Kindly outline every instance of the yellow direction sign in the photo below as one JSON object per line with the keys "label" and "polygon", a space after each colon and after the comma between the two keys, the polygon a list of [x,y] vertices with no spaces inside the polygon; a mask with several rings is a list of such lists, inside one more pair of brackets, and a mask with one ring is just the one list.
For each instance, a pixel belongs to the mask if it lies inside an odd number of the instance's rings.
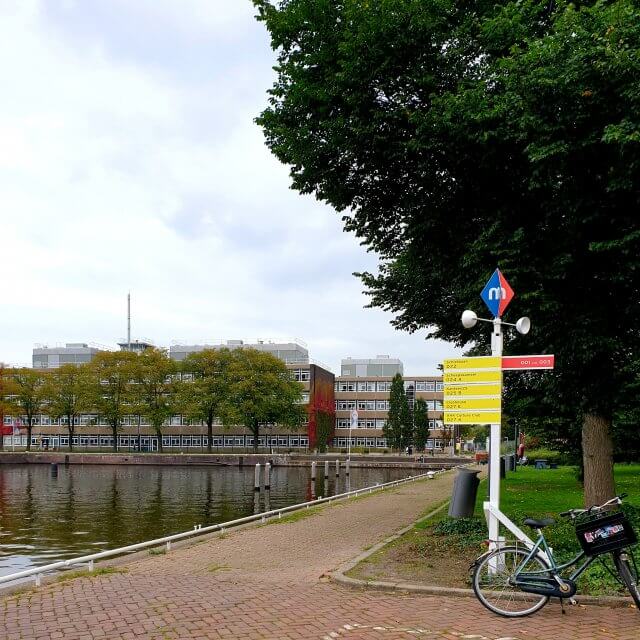
{"label": "yellow direction sign", "polygon": [[457,412],[445,411],[444,416],[444,424],[500,424],[501,420],[501,414],[499,411],[495,412],[487,411]]}
{"label": "yellow direction sign", "polygon": [[501,384],[469,384],[459,385],[445,385],[444,390],[445,398],[463,397],[470,396],[500,396],[502,391]]}
{"label": "yellow direction sign", "polygon": [[501,408],[501,399],[499,396],[494,398],[463,398],[449,399],[445,396],[444,403],[444,407],[445,411],[473,411],[485,409],[494,409],[499,411]]}
{"label": "yellow direction sign", "polygon": [[450,359],[445,359],[443,363],[445,371],[454,370],[485,369],[501,369],[502,366],[501,357],[483,356],[480,357],[474,357]]}
{"label": "yellow direction sign", "polygon": [[445,385],[452,384],[487,383],[494,382],[500,383],[502,379],[502,372],[499,370],[495,371],[491,370],[483,370],[479,371],[453,371],[451,372],[445,371],[443,375],[443,381]]}

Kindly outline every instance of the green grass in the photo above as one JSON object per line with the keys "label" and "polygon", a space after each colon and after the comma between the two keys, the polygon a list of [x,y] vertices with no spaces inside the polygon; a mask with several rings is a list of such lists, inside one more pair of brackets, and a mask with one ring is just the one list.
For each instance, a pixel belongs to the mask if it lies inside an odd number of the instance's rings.
{"label": "green grass", "polygon": [[[560,467],[556,469],[536,469],[527,465],[507,474],[507,478],[501,481],[500,509],[508,515],[523,515],[532,517],[555,516],[561,511],[583,507],[583,494],[581,486],[577,480],[575,467]],[[615,466],[616,490],[620,493],[629,493],[624,502],[640,507],[640,464],[620,465]],[[482,515],[482,504],[487,498],[487,480],[480,482],[476,504],[476,515]]]}
{"label": "green grass", "polygon": [[318,505],[318,506],[305,509],[301,509],[285,516],[283,516],[279,519],[275,517],[269,519],[262,526],[267,526],[277,524],[282,524],[296,522],[317,514],[324,505]]}
{"label": "green grass", "polygon": [[84,570],[71,571],[62,574],[56,578],[56,583],[64,582],[82,577],[95,577],[112,574],[120,574],[127,573],[128,569],[125,567],[103,567],[94,569],[94,571]]}
{"label": "green grass", "polygon": [[[539,518],[549,516],[556,520],[556,524],[544,529],[544,534],[558,562],[567,562],[581,550],[575,536],[574,523],[558,516],[559,512],[583,507],[583,490],[577,479],[576,467],[563,467],[539,470],[528,466],[507,474],[507,478],[501,481],[500,509],[506,514],[531,537],[535,538],[535,532],[521,523],[525,517]],[[640,533],[640,464],[621,464],[615,466],[616,492],[628,494],[624,508],[636,531]],[[595,594],[625,594],[600,562],[606,562],[612,570],[609,556],[603,556],[580,578],[579,591]],[[487,496],[487,482],[481,481],[476,504],[476,517],[483,519],[482,503]],[[501,528],[501,533],[511,540],[512,535]],[[640,560],[640,550],[637,545],[634,552]]]}

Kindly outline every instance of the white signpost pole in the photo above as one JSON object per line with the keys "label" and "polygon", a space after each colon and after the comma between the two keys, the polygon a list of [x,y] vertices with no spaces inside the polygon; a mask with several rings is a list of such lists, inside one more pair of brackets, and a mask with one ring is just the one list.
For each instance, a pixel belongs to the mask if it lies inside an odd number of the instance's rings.
{"label": "white signpost pole", "polygon": [[358,428],[358,418],[359,418],[358,414],[357,409],[354,408],[351,412],[350,419],[349,431],[348,448],[348,460],[350,461],[352,428]]}
{"label": "white signpost pole", "polygon": [[[489,503],[494,509],[499,510],[500,498],[500,455],[501,433],[501,423],[490,425],[490,445],[489,478],[490,489],[489,494]],[[503,336],[501,319],[497,316],[493,321],[493,330],[491,338],[491,342],[492,356],[498,357],[502,357],[503,351]],[[499,522],[494,513],[487,509],[486,502],[484,506],[486,516],[488,521],[488,527],[490,544],[490,548],[495,548],[499,538]],[[502,370],[501,373],[500,388],[502,388]]]}

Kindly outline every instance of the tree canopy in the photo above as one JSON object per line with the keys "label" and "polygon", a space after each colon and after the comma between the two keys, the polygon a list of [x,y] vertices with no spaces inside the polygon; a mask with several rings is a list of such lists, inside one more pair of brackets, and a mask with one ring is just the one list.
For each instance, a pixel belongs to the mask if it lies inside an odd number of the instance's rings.
{"label": "tree canopy", "polygon": [[[509,315],[531,315],[534,328],[528,336],[506,344],[506,351],[556,353],[556,371],[544,379],[544,396],[574,422],[581,419],[587,501],[610,497],[614,482],[608,454],[612,419],[638,405],[627,389],[635,379],[640,333],[634,315],[639,303],[640,233],[638,222],[640,178],[640,7],[631,0],[580,2],[409,0],[282,0],[253,0],[277,50],[277,77],[267,107],[257,120],[273,153],[291,168],[293,187],[303,193],[313,193],[342,213],[344,226],[380,257],[379,272],[360,274],[374,305],[395,313],[394,325],[410,331],[427,327],[431,336],[485,351],[490,333],[463,330],[459,320],[462,309],[479,307],[479,292],[493,270],[500,266],[516,293]],[[517,383],[526,397],[527,377]]]}

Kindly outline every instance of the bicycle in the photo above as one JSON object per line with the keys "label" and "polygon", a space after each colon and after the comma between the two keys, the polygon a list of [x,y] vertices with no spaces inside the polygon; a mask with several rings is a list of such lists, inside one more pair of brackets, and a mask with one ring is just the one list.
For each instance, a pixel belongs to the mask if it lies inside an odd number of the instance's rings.
{"label": "bicycle", "polygon": [[[533,547],[513,545],[499,547],[480,556],[473,565],[473,590],[480,602],[491,611],[505,617],[521,617],[537,612],[553,597],[559,597],[564,610],[564,598],[575,604],[573,597],[577,590],[576,581],[591,564],[605,554],[611,554],[618,576],[605,564],[606,569],[628,589],[636,606],[640,611],[640,588],[638,568],[635,557],[625,550],[637,542],[636,534],[622,510],[606,511],[607,506],[622,504],[625,493],[597,506],[593,506],[588,509],[572,509],[558,515],[572,519],[576,526],[576,534],[583,550],[569,562],[557,564],[551,550],[547,544],[542,529],[556,522],[551,518],[538,519],[526,518],[524,524],[535,529],[539,536]],[[560,573],[572,567],[577,567],[567,578]]]}

